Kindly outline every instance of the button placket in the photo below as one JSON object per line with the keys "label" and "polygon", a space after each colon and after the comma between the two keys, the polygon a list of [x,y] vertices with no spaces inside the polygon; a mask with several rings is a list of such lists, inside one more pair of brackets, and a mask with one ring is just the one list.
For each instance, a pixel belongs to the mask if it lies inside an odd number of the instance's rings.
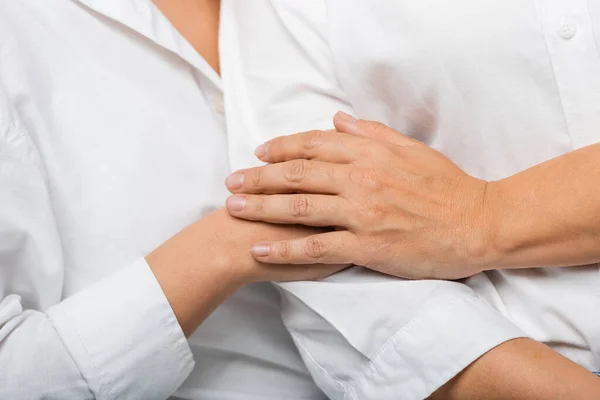
{"label": "button placket", "polygon": [[564,16],[559,19],[557,31],[559,35],[562,39],[569,40],[573,38],[576,34],[578,29],[577,22],[572,18]]}
{"label": "button placket", "polygon": [[537,0],[548,51],[564,113],[566,128],[574,150],[600,141],[600,133],[596,127],[600,125],[600,73],[600,58],[596,49],[593,26],[587,0]]}
{"label": "button placket", "polygon": [[222,93],[219,93],[214,97],[213,102],[213,107],[216,112],[222,115],[225,111],[225,106],[224,97]]}

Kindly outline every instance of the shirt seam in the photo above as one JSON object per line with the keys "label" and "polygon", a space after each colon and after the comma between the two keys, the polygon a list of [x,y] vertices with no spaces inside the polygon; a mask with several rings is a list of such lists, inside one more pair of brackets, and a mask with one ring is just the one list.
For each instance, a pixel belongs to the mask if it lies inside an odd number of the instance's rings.
{"label": "shirt seam", "polygon": [[[477,299],[463,295],[453,295],[441,303],[436,301],[426,307],[418,309],[418,315],[413,318],[393,334],[390,338],[381,348],[363,370],[364,372],[358,375],[348,387],[346,396],[343,400],[353,400],[357,399],[357,388],[369,383],[382,367],[379,366],[382,355],[390,351],[395,351],[402,345],[407,345],[404,340],[399,339],[401,335],[415,325],[426,319],[425,316],[430,317],[433,311],[442,307],[450,307],[456,304],[464,302],[475,306],[480,305],[489,306],[488,304]],[[448,365],[444,373],[439,373],[438,375],[445,384],[476,359],[472,359],[473,353],[469,352],[460,358],[452,360]],[[512,340],[522,336],[511,334],[511,336],[505,340],[490,347],[486,347],[477,357],[478,358],[508,340]],[[426,388],[427,396],[431,395],[439,386],[432,387],[429,382],[424,382],[427,384]],[[501,317],[505,319],[510,322],[509,318]],[[457,365],[460,369],[456,370]]]}
{"label": "shirt seam", "polygon": [[552,75],[553,79],[558,95],[564,123],[566,128],[570,143],[571,150],[574,146],[573,136],[567,119],[566,110],[561,92],[561,90],[556,74],[554,62],[551,54],[547,39],[548,33],[545,27],[540,9],[539,0],[536,0],[535,4],[536,12],[537,12],[541,30],[543,34],[544,38],[544,43],[552,71]]}
{"label": "shirt seam", "polygon": [[[72,323],[72,318],[69,313],[63,310],[63,312],[68,320],[71,322],[71,326],[73,326],[73,332],[76,336],[89,359],[89,363],[98,376],[99,384],[98,392],[101,394],[102,392],[106,392],[108,396],[108,399],[117,399],[112,396],[111,389],[105,390],[106,384],[103,378],[102,374],[97,366],[82,337],[77,329],[75,324]],[[69,353],[72,359],[75,360],[69,348],[64,341],[63,337],[59,332],[59,336],[63,344]],[[92,387],[89,383],[88,380],[81,370],[78,365],[79,373],[86,382],[91,391]],[[97,396],[101,399],[103,397]],[[56,326],[54,329],[56,330]]]}
{"label": "shirt seam", "polygon": [[346,386],[337,379],[330,374],[328,370],[324,368],[321,364],[317,362],[309,351],[302,343],[298,341],[294,341],[297,346],[302,349],[306,357],[325,375],[340,389],[342,390],[344,400],[347,396],[348,390]]}
{"label": "shirt seam", "polygon": [[591,6],[590,0],[588,0],[587,3],[588,17],[589,15],[592,34],[592,40],[594,44],[596,51],[596,55],[600,57],[600,50],[598,46],[598,43],[596,39],[596,28],[593,20]]}
{"label": "shirt seam", "polygon": [[[371,379],[376,372],[376,365],[379,360],[381,355],[386,351],[390,349],[395,349],[397,346],[397,338],[407,330],[423,319],[423,313],[428,313],[432,310],[438,307],[438,303],[434,303],[424,308],[419,308],[417,311],[418,314],[400,328],[383,344],[379,350],[373,357],[363,371],[362,378]],[[355,380],[348,386],[348,394],[352,394],[354,397],[345,397],[344,400],[350,400],[351,398],[355,398],[356,394],[357,380]],[[469,298],[458,296],[453,296],[446,304],[450,305],[455,304],[465,299],[472,303]]]}

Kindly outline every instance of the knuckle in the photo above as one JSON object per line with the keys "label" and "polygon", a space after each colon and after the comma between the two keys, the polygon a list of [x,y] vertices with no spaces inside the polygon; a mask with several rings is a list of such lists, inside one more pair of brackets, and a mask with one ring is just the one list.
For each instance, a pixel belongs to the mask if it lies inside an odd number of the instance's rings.
{"label": "knuckle", "polygon": [[379,161],[389,160],[389,156],[393,154],[389,146],[380,143],[366,140],[362,145],[361,149],[365,152],[365,156],[370,156],[370,158],[374,160]]}
{"label": "knuckle", "polygon": [[291,203],[291,213],[293,217],[297,219],[301,219],[305,218],[309,216],[311,211],[310,203],[307,196],[295,196]]}
{"label": "knuckle", "polygon": [[309,259],[317,260],[323,258],[325,254],[325,248],[323,243],[321,239],[317,236],[307,237],[304,247],[304,252]]}
{"label": "knuckle", "polygon": [[380,122],[377,121],[373,123],[373,130],[377,132],[381,132],[388,128],[387,127],[387,126]]}
{"label": "knuckle", "polygon": [[372,132],[376,134],[384,133],[388,127],[384,124],[380,122],[376,121],[370,121],[369,123],[369,127]]}
{"label": "knuckle", "polygon": [[256,168],[249,171],[247,172],[250,176],[249,182],[250,181],[253,188],[260,188],[262,183],[262,169],[260,168]]}
{"label": "knuckle", "polygon": [[384,180],[385,174],[378,169],[374,168],[351,168],[347,171],[346,180],[350,183],[359,187],[364,190],[365,189],[369,191],[379,191],[384,188]]}
{"label": "knuckle", "polygon": [[284,179],[289,183],[295,184],[299,183],[308,175],[310,168],[310,164],[308,160],[301,159],[299,160],[294,160],[288,163],[285,169],[284,174]]}
{"label": "knuckle", "polygon": [[373,141],[368,139],[360,138],[360,139],[358,143],[359,154],[362,160],[363,159],[373,159],[377,152],[376,143]]}
{"label": "knuckle", "polygon": [[382,223],[387,216],[388,210],[386,206],[381,204],[374,204],[369,206],[368,206],[364,213],[364,214],[368,219],[377,223]]}
{"label": "knuckle", "polygon": [[259,213],[263,213],[265,208],[265,198],[262,196],[256,196],[254,199],[253,204],[254,202],[254,208],[255,212]]}
{"label": "knuckle", "polygon": [[303,142],[303,145],[306,150],[311,150],[315,149],[319,147],[323,144],[323,136],[324,132],[319,130],[315,130],[307,133],[306,138]]}
{"label": "knuckle", "polygon": [[363,187],[367,188],[371,191],[377,192],[381,190],[383,186],[381,175],[378,170],[371,169],[361,171],[360,179],[360,183]]}
{"label": "knuckle", "polygon": [[276,254],[277,254],[279,259],[282,260],[288,260],[290,256],[290,247],[289,242],[285,241],[281,241],[277,246],[277,250]]}
{"label": "knuckle", "polygon": [[373,152],[370,146],[368,145],[364,145],[359,148],[359,156],[363,159],[368,159],[372,158]]}

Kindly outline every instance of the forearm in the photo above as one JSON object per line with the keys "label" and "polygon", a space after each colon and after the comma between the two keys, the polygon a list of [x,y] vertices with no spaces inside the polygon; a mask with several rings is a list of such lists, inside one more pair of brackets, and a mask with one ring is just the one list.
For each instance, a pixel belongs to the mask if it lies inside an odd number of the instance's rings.
{"label": "forearm", "polygon": [[454,379],[431,396],[429,400],[529,400],[596,399],[600,398],[600,378],[543,345],[528,339],[516,339],[499,346],[483,356]]}
{"label": "forearm", "polygon": [[[189,237],[184,230],[166,242],[146,257],[147,261],[162,289],[186,337],[190,336],[196,329],[214,310],[243,284],[243,278],[237,275],[234,267],[228,264],[225,257],[210,257],[210,243],[203,242],[200,236],[197,241]],[[198,259],[204,259],[207,265],[197,265]],[[192,253],[204,253],[206,257],[198,258],[202,255],[193,256]]]}
{"label": "forearm", "polygon": [[211,214],[177,234],[147,256],[146,259],[170,304],[184,333],[188,336],[228,297],[244,285],[261,281],[288,281],[321,279],[344,268],[342,265],[287,266],[283,268],[263,264],[257,261],[251,256],[250,249],[253,243],[276,238],[287,239],[301,237],[321,231],[304,227],[285,227],[257,222],[248,222],[231,217],[223,208]]}
{"label": "forearm", "polygon": [[259,224],[241,224],[222,209],[206,216],[196,223],[189,226],[168,240],[148,255],[146,259],[170,304],[177,319],[186,336],[190,336],[196,329],[218,306],[243,285],[250,283],[254,278],[253,272],[257,264],[250,255],[248,243],[247,250],[240,249],[239,237],[260,235],[262,229]]}
{"label": "forearm", "polygon": [[485,207],[487,212],[485,223],[485,254],[484,269],[520,268],[524,267],[585,265],[600,262],[600,174],[600,145],[594,145],[567,154],[536,166],[503,180],[489,183]]}

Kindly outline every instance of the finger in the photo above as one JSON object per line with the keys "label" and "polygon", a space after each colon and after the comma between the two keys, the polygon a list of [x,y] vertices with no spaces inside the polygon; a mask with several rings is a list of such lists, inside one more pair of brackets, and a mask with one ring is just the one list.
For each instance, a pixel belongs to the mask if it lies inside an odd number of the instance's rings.
{"label": "finger", "polygon": [[274,242],[265,242],[254,245],[251,250],[252,254],[257,261],[273,264],[360,264],[360,245],[357,237],[349,231],[336,231],[305,237],[307,238]]}
{"label": "finger", "polygon": [[335,226],[339,227],[350,228],[349,224],[351,211],[348,201],[336,196],[300,194],[292,195],[233,195],[226,202],[227,209],[232,216],[253,221],[261,221],[279,224],[298,224],[319,227]]}
{"label": "finger", "polygon": [[301,192],[306,192],[320,194],[338,194],[345,181],[344,165],[311,160],[299,159],[290,161],[237,171],[226,179],[226,185],[232,193],[250,193],[275,194]]}
{"label": "finger", "polygon": [[316,130],[277,138],[270,141],[258,147],[255,152],[256,156],[264,162],[274,163],[297,159],[311,159],[343,164],[351,162],[360,156],[360,149],[365,146],[365,140],[335,131],[324,131]]}
{"label": "finger", "polygon": [[414,146],[422,143],[414,139],[410,138],[383,124],[375,121],[361,120],[355,118],[350,115],[340,111],[334,117],[334,125],[338,131],[361,137],[365,137],[390,143],[400,146]]}

